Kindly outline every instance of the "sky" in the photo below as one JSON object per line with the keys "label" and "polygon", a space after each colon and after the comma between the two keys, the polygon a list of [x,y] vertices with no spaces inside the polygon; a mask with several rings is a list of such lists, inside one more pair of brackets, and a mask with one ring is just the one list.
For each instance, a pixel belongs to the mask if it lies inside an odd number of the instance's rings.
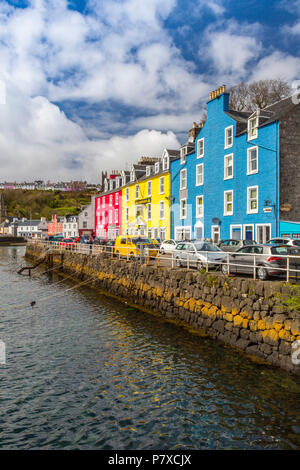
{"label": "sky", "polygon": [[280,78],[292,82],[300,79],[300,0],[58,0],[0,0],[0,181],[65,180],[86,180],[93,183],[99,182],[101,170],[123,169],[142,156],[161,156],[164,148],[178,149],[187,139],[188,133],[194,122],[199,122],[210,92],[225,84],[229,87],[243,81]]}

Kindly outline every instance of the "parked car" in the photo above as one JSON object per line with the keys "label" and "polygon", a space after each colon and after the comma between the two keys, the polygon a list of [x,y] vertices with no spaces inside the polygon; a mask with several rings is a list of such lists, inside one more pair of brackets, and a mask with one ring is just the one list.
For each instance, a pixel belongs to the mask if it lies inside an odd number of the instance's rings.
{"label": "parked car", "polygon": [[75,240],[76,243],[89,244],[93,243],[93,241],[90,236],[86,235],[82,235],[84,236],[78,236]]}
{"label": "parked car", "polygon": [[244,247],[236,252],[229,255],[229,267],[227,263],[223,263],[221,269],[223,274],[234,273],[254,274],[254,257],[255,259],[256,273],[259,280],[264,280],[272,276],[286,276],[287,259],[286,255],[296,256],[299,258],[290,258],[290,272],[291,276],[296,275],[295,269],[300,270],[300,249],[285,245],[280,245],[274,246],[264,244],[266,245],[259,245]]}
{"label": "parked car", "polygon": [[63,246],[67,248],[71,248],[70,249],[74,246],[76,246],[76,241],[72,238],[63,238],[62,241],[59,242],[59,246]]}
{"label": "parked car", "polygon": [[175,249],[177,245],[177,243],[175,240],[169,239],[171,240],[164,240],[160,246],[160,253],[163,254],[172,253]]}
{"label": "parked car", "polygon": [[280,238],[275,238],[271,239],[266,242],[267,244],[276,245],[283,245],[283,244],[291,246],[296,246],[300,247],[300,239],[295,239],[284,237]]}
{"label": "parked car", "polygon": [[211,243],[199,241],[195,241],[194,243],[188,242],[178,242],[178,243],[174,251],[175,262],[177,267],[189,265],[195,267],[200,270],[203,269],[208,263],[208,268],[216,268],[223,263],[226,258],[226,254],[222,252],[219,247]]}
{"label": "parked car", "polygon": [[218,245],[221,250],[227,252],[234,252],[245,246],[250,246],[255,245],[258,243],[256,241],[252,240],[244,240],[228,239],[226,240],[221,240]]}
{"label": "parked car", "polygon": [[113,253],[114,251],[115,244],[115,240],[107,240],[105,244],[104,245],[104,251],[109,253]]}
{"label": "parked car", "polygon": [[132,260],[140,253],[141,247],[143,250],[143,254],[152,257],[156,257],[159,249],[158,245],[154,244],[151,239],[144,237],[125,235],[127,236],[119,236],[116,238],[114,251],[116,255],[129,256]]}
{"label": "parked car", "polygon": [[65,238],[61,235],[51,235],[53,236],[49,236],[48,239],[51,243],[59,245],[58,244]]}

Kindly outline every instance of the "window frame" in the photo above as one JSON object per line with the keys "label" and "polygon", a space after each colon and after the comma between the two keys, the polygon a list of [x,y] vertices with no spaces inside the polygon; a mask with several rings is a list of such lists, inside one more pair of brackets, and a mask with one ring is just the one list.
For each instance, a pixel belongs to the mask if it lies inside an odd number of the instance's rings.
{"label": "window frame", "polygon": [[[224,149],[232,148],[233,146],[233,125],[232,125],[225,128],[225,134]],[[231,144],[228,144],[228,131],[231,130]]]}
{"label": "window frame", "polygon": [[[204,157],[205,149],[205,138],[203,137],[197,140],[197,160],[198,158],[202,158]],[[200,142],[202,142],[202,152],[201,154],[199,150],[200,144]]]}
{"label": "window frame", "polygon": [[[233,195],[234,191],[232,190],[228,190],[224,191],[224,216],[232,216],[233,214],[234,209],[233,200]],[[227,195],[230,194],[232,195],[232,199],[231,202],[227,200]],[[228,204],[230,204],[230,202],[232,206],[232,210],[230,211],[228,211]]]}
{"label": "window frame", "polygon": [[135,185],[135,200],[138,200],[139,198],[139,193],[140,193],[139,189],[139,185],[137,185],[139,184]]}
{"label": "window frame", "polygon": [[[196,196],[196,218],[203,218],[204,216],[204,195],[200,195]],[[200,206],[199,206],[198,202],[201,198],[202,200],[202,210],[201,214],[198,210]]]}
{"label": "window frame", "polygon": [[[258,116],[251,118],[248,121],[248,128],[247,126],[248,134],[248,140],[252,140],[257,138],[258,136],[258,124],[259,126]],[[254,121],[256,121],[256,126],[252,128],[257,130],[256,131],[255,134],[251,135],[251,131],[252,129],[251,123]]]}
{"label": "window frame", "polygon": [[[230,154],[226,154],[224,157],[224,180],[234,179],[234,154],[232,153]],[[228,157],[232,157],[232,176],[228,176],[226,175],[226,171],[229,167],[229,165],[226,166],[226,159],[228,159]]]}
{"label": "window frame", "polygon": [[[181,170],[180,171],[180,190],[188,189],[187,188],[187,169],[185,168]],[[182,179],[183,181],[182,174],[185,174],[185,186],[182,185]]]}
{"label": "window frame", "polygon": [[[159,182],[159,186],[160,194],[164,194],[165,192],[165,178],[163,175],[161,178],[160,176]],[[163,188],[161,187],[162,185],[163,182]]]}
{"label": "window frame", "polygon": [[[247,148],[247,175],[257,174],[259,170],[259,165],[258,167],[259,159],[259,155],[258,146],[255,146]],[[250,155],[252,150],[256,149],[256,163],[257,169],[253,171],[250,171]]]}
{"label": "window frame", "polygon": [[[202,163],[196,165],[196,186],[202,186],[204,183],[204,164]],[[202,168],[202,172],[201,177],[202,175],[202,182],[199,183],[198,180],[198,168]]]}
{"label": "window frame", "polygon": [[[187,217],[187,198],[181,198],[180,201],[180,218],[181,220],[185,220]],[[183,217],[182,212],[182,204],[183,200],[185,203],[185,214]]]}
{"label": "window frame", "polygon": [[[247,187],[247,214],[256,214],[258,213],[259,195],[259,189],[258,185],[253,186]],[[257,193],[256,199],[257,201],[257,206],[255,210],[252,210],[251,207],[251,201],[249,197],[251,190],[254,190],[252,189],[256,189]]]}
{"label": "window frame", "polygon": [[[164,201],[160,201],[159,208],[159,212],[160,220],[164,220],[165,218],[165,201],[163,200]],[[163,207],[163,210],[162,209]],[[163,215],[162,213],[163,212]]]}

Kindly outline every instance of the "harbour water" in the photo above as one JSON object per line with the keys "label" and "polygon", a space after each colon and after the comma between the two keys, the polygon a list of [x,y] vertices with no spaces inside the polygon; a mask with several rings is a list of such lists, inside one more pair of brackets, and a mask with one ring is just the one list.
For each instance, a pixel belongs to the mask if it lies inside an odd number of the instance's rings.
{"label": "harbour water", "polygon": [[300,449],[300,379],[281,370],[253,363],[242,355],[211,340],[193,335],[179,327],[105,297],[87,286],[73,289],[74,281],[43,273],[43,267],[31,277],[17,275],[17,270],[24,262],[25,247],[0,247],[0,338],[6,345],[6,364],[0,364],[0,449],[126,449],[130,450],[201,449]]}

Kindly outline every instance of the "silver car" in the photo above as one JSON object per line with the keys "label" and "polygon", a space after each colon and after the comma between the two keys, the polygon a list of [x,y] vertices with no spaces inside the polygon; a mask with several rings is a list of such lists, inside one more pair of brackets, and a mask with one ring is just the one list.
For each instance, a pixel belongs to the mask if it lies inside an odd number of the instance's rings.
{"label": "silver car", "polygon": [[284,238],[274,238],[267,241],[266,244],[275,245],[283,245],[283,244],[291,246],[295,246],[300,247],[300,239],[295,239],[283,237]]}
{"label": "silver car", "polygon": [[201,241],[189,242],[182,241],[178,243],[173,253],[174,259],[175,257],[176,266],[188,266],[195,267],[200,270],[206,267],[206,263],[208,266],[208,268],[216,268],[223,263],[226,258],[226,254],[221,251],[217,246],[211,243]]}
{"label": "silver car", "polygon": [[225,239],[227,240],[222,240],[218,245],[221,249],[222,251],[229,252],[234,252],[246,246],[250,246],[258,244],[256,243],[258,242],[251,240],[243,240],[229,239]]}
{"label": "silver car", "polygon": [[300,249],[285,245],[281,246],[263,245],[256,245],[242,248],[236,252],[225,255],[228,257],[227,262],[222,265],[221,269],[224,275],[231,273],[236,273],[253,274],[255,268],[257,276],[260,280],[264,280],[271,276],[286,276],[287,259],[287,255],[291,256],[289,263],[290,273],[291,276],[300,277],[300,273],[297,273],[298,269],[300,271]]}

